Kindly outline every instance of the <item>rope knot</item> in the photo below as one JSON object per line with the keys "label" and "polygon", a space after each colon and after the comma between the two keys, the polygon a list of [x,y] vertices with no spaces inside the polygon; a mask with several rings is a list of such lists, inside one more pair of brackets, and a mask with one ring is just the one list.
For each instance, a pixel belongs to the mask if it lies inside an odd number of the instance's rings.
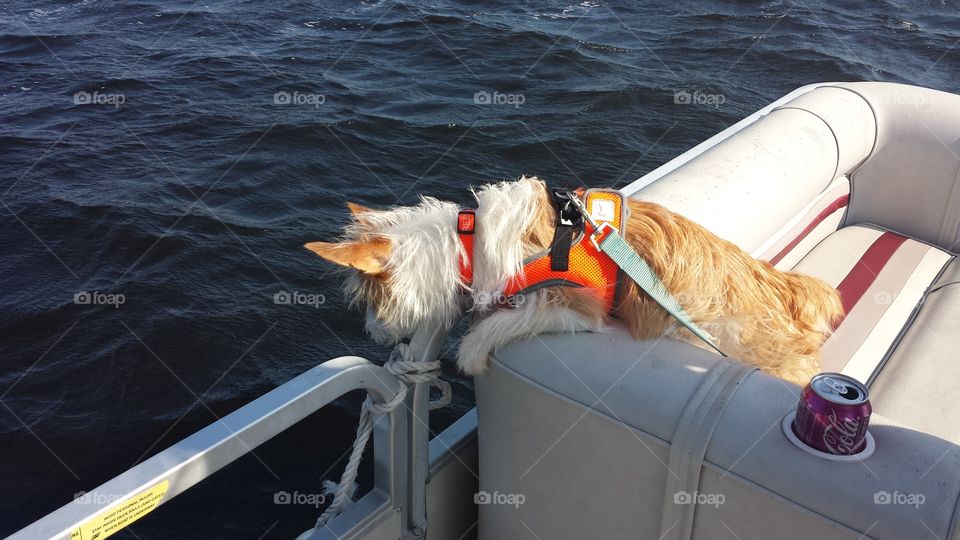
{"label": "rope knot", "polygon": [[403,403],[408,393],[408,385],[426,383],[440,390],[441,396],[429,403],[429,410],[444,407],[449,404],[453,393],[448,382],[440,380],[441,364],[439,360],[424,362],[416,360],[408,343],[398,343],[391,352],[390,356],[383,367],[393,375],[402,383],[399,392],[387,401],[376,404],[368,393],[362,405],[356,438],[351,454],[339,483],[333,490],[328,487],[328,492],[334,495],[334,499],[317,521],[316,528],[323,528],[328,521],[340,513],[351,500],[356,487],[355,480],[364,449],[371,435],[375,420],[382,415],[391,412]]}

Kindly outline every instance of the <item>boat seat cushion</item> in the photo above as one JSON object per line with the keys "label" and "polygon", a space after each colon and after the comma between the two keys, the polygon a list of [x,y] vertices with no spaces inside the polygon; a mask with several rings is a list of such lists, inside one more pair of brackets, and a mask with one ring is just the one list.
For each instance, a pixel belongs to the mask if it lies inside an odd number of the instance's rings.
{"label": "boat seat cushion", "polygon": [[873,404],[876,412],[926,433],[960,444],[960,422],[957,418],[960,410],[960,358],[957,353],[960,343],[960,264],[953,260],[946,270],[929,290],[915,319],[905,331],[895,349],[878,372],[870,387]]}
{"label": "boat seat cushion", "polygon": [[864,382],[868,382],[895,342],[900,331],[909,321],[929,286],[936,280],[951,256],[942,250],[895,233],[865,226],[850,226],[835,232],[818,244],[793,269],[822,279],[839,290],[847,315],[822,348],[824,371],[843,372]]}
{"label": "boat seat cushion", "polygon": [[[796,406],[800,388],[756,370],[748,374],[723,408],[697,407],[695,395],[715,395],[724,381],[712,376],[723,363],[739,364],[689,344],[668,340],[636,341],[619,327],[604,333],[548,334],[512,344],[493,354],[489,371],[475,380],[478,406],[480,491],[509,502],[523,496],[523,503],[479,504],[479,540],[508,538],[707,539],[726,537],[742,539],[889,539],[926,537],[949,538],[960,493],[960,446],[874,413],[870,428],[878,444],[875,453],[865,462],[837,463],[823,460],[794,447],[780,430],[780,420]],[[877,505],[877,493],[923,494],[925,503],[917,507],[903,504]],[[677,439],[689,426],[694,421],[714,410],[713,422],[693,436]],[[699,443],[700,455],[680,439]]]}

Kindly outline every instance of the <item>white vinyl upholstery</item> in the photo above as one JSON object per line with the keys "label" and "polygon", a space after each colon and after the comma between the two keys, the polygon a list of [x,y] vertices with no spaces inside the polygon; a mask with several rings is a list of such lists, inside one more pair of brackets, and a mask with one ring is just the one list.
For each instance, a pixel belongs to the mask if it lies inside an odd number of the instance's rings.
{"label": "white vinyl upholstery", "polygon": [[938,248],[879,229],[860,226],[850,226],[833,233],[813,249],[793,269],[822,279],[839,290],[845,304],[849,304],[847,316],[823,346],[823,370],[846,373],[865,383],[869,381],[929,288],[952,257]]}
{"label": "white vinyl upholstery", "polygon": [[835,176],[853,170],[871,154],[876,142],[877,128],[871,105],[862,98],[859,93],[846,86],[822,87],[801,96],[778,108],[777,110],[793,109],[803,111],[816,116],[829,128],[834,137],[837,147],[838,156]]}
{"label": "white vinyl upholstery", "polygon": [[[716,234],[735,243],[750,253],[764,247],[785,225],[803,213],[811,202],[834,187],[834,183],[867,158],[874,145],[876,134],[870,106],[854,92],[838,88],[819,88],[780,107],[676,170],[631,196],[659,203],[700,223]],[[750,218],[731,219],[732,210]]]}
{"label": "white vinyl upholstery", "polygon": [[850,191],[850,182],[846,176],[840,176],[791,219],[753,254],[758,258],[768,261],[777,268],[783,270],[790,270],[814,247],[839,228],[847,209]]}
{"label": "white vinyl upholstery", "polygon": [[[751,252],[765,242],[788,218],[801,210],[836,178],[837,147],[829,128],[817,117],[803,111],[789,109],[776,111],[705,153],[671,174],[645,188],[637,197],[661,204],[696,221],[722,237],[734,242]],[[731,208],[750,215],[752,219],[730,219]],[[730,155],[752,155],[750,160],[729,159]],[[808,154],[824,157],[813,161],[807,159]],[[789,145],[778,142],[781,138],[791,139]]]}
{"label": "white vinyl upholstery", "polygon": [[908,86],[877,83],[858,83],[845,85],[869,102],[874,112],[878,129],[876,148],[870,158],[851,175],[855,194],[850,205],[849,223],[872,223],[930,243],[949,251],[956,251],[960,245],[960,190],[956,187],[960,179],[960,96],[938,91]]}
{"label": "white vinyl upholstery", "polygon": [[753,539],[928,538],[960,540],[960,362],[960,268],[954,257],[960,237],[960,96],[889,83],[839,83],[818,87],[786,102],[630,196],[658,202],[691,218],[781,270],[793,269],[819,277],[839,289],[848,314],[823,348],[824,368],[850,373],[870,386],[874,411],[870,424],[877,451],[862,462],[839,463],[822,460],[794,447],[781,432],[780,421],[797,403],[799,388],[733,360],[665,339],[637,343],[620,328],[598,334],[542,335],[495,352],[489,373],[476,379],[479,428],[481,491],[526,495],[523,505],[481,505],[478,537],[484,540],[507,538]]}
{"label": "white vinyl upholstery", "polygon": [[[792,446],[780,431],[780,418],[795,407],[799,387],[759,372],[751,373],[720,414],[712,433],[699,434],[710,442],[694,484],[675,493],[702,493],[704,504],[688,506],[663,493],[671,477],[683,472],[671,466],[671,452],[682,453],[688,448],[670,447],[675,434],[682,429],[686,404],[721,358],[698,347],[666,340],[639,343],[620,331],[607,334],[550,335],[518,344],[496,354],[489,373],[477,379],[481,491],[525,495],[520,507],[501,504],[480,505],[480,538],[659,539],[681,516],[662,524],[662,508],[676,505],[693,512],[693,538],[789,539],[862,537],[898,539],[929,537],[928,526],[940,538],[946,538],[960,493],[960,447],[940,438],[901,426],[877,413],[870,421],[878,450],[866,461],[841,464],[823,461]],[[924,493],[925,503],[919,507],[874,504],[875,493]],[[719,506],[709,504],[711,494],[726,498]]]}
{"label": "white vinyl upholstery", "polygon": [[877,412],[909,425],[914,429],[960,444],[960,420],[956,415],[957,388],[960,377],[960,360],[957,353],[958,337],[960,333],[960,267],[954,260],[931,288],[915,320],[905,329],[895,350],[884,360],[885,364],[877,371],[870,387]]}

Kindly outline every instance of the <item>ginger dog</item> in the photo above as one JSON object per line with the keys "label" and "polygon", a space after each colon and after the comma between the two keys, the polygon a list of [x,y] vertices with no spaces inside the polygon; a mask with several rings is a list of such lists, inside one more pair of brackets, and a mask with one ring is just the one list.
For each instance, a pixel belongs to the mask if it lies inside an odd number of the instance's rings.
{"label": "ginger dog", "polygon": [[[803,386],[820,369],[820,346],[844,314],[838,292],[818,279],[797,273],[779,271],[691,221],[657,204],[632,200],[624,239],[645,259],[697,324],[712,334],[722,351],[774,375]],[[419,205],[374,211],[348,202],[354,220],[345,229],[345,240],[336,243],[312,242],[304,246],[328,261],[357,270],[347,277],[347,292],[353,299],[368,304],[367,330],[379,341],[392,342],[410,335],[421,324],[451,324],[460,316],[465,285],[459,274],[460,258],[466,255],[455,231],[459,206],[425,196]],[[545,184],[533,176],[485,186],[474,193],[478,204],[472,282],[467,294],[476,319],[459,346],[458,365],[463,372],[473,375],[484,373],[490,353],[509,342],[547,332],[599,331],[612,321],[594,290],[554,285],[525,294],[523,302],[504,310],[500,301],[506,285],[522,271],[524,259],[549,247],[554,234],[556,215]],[[627,289],[612,314],[639,340],[665,336],[704,346],[693,334],[676,324],[670,316],[627,278]]]}

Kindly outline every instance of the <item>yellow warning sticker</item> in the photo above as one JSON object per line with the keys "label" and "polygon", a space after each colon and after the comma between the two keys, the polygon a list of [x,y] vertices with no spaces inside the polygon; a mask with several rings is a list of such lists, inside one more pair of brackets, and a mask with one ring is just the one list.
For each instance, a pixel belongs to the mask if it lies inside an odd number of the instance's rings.
{"label": "yellow warning sticker", "polygon": [[71,540],[102,540],[117,532],[151,511],[160,504],[168,489],[169,483],[167,479],[125,500],[118,505],[103,512],[85,522],[71,532]]}

